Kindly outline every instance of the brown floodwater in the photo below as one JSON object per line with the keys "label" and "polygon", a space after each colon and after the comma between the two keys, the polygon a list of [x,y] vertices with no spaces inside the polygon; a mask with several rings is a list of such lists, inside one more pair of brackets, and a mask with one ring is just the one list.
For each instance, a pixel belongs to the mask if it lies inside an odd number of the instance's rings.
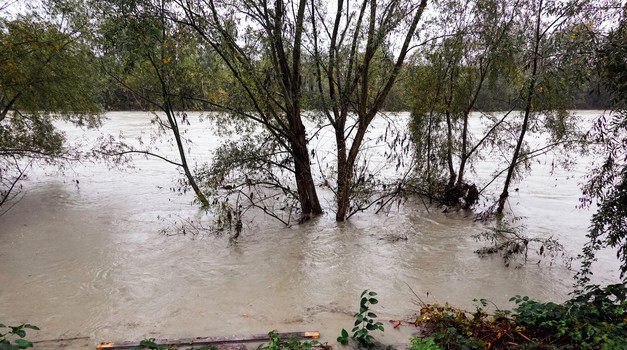
{"label": "brown floodwater", "polygon": [[[65,343],[69,349],[93,348],[102,341],[223,335],[312,330],[321,331],[322,341],[334,342],[342,328],[350,329],[361,291],[368,288],[379,293],[379,303],[373,307],[388,328],[376,337],[385,343],[404,344],[414,331],[410,326],[393,329],[387,320],[411,320],[419,308],[414,291],[424,302],[447,302],[472,309],[474,298],[487,298],[503,309],[514,306],[507,300],[517,294],[545,300],[565,300],[571,290],[573,271],[564,266],[562,257],[540,260],[533,251],[524,267],[515,262],[506,267],[499,257],[481,258],[472,252],[483,245],[471,237],[485,229],[482,224],[473,222],[470,212],[443,213],[441,208],[426,209],[421,200],[410,200],[407,204],[385,214],[362,213],[343,223],[335,223],[329,193],[322,193],[328,213],[301,226],[285,227],[258,214],[249,215],[238,244],[230,244],[227,235],[167,236],[159,231],[185,219],[203,221],[203,216],[193,204],[191,194],[178,195],[170,190],[181,174],[165,162],[139,158],[133,170],[118,170],[99,164],[74,165],[62,174],[53,169],[37,169],[24,184],[23,194],[13,208],[0,218],[0,322],[7,324],[33,323],[42,329],[28,333],[28,340],[82,337]],[[536,161],[529,176],[512,191],[509,210],[521,218],[530,236],[558,238],[565,247],[566,257],[575,257],[583,245],[591,211],[576,208],[580,194],[578,186],[590,160],[585,158],[572,170],[553,169],[551,155]],[[86,132],[67,127],[68,138],[89,140],[98,134],[124,132],[130,139],[142,135],[149,138],[149,113],[109,113],[103,130]],[[188,132],[193,158],[202,161],[219,142],[208,124],[194,121]],[[604,252],[595,268],[595,282],[608,283],[618,280],[612,252]],[[484,183],[500,161],[489,155],[472,176]],[[321,136],[315,144],[321,154],[332,149],[330,137]],[[57,348],[59,343],[37,343],[36,349]],[[384,127],[380,121],[373,132],[372,140]],[[171,153],[165,141],[159,150]],[[595,112],[581,112],[586,117],[593,117]],[[480,128],[479,119],[475,117],[474,129]]]}

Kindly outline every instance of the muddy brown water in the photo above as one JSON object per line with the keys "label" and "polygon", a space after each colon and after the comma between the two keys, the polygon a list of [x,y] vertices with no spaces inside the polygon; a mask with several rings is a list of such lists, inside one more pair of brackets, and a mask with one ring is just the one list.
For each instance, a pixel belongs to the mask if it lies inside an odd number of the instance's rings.
{"label": "muddy brown water", "polygon": [[[469,219],[469,213],[442,213],[442,209],[426,209],[418,199],[385,214],[362,213],[343,223],[335,223],[332,211],[304,225],[287,228],[260,215],[251,215],[237,244],[231,245],[226,235],[166,236],[158,232],[181,218],[202,219],[202,214],[191,203],[191,194],[179,196],[169,190],[179,175],[177,170],[159,161],[138,159],[133,170],[120,171],[98,164],[75,165],[61,174],[53,169],[36,170],[24,184],[23,196],[8,213],[0,217],[0,322],[11,325],[29,321],[42,329],[28,333],[31,340],[86,337],[60,344],[72,349],[94,348],[99,342],[143,339],[149,337],[164,338],[265,333],[271,330],[288,331],[319,330],[323,340],[333,343],[342,328],[350,329],[361,291],[368,288],[379,293],[379,303],[373,307],[388,328],[376,338],[387,343],[402,344],[416,331],[410,327],[392,328],[387,320],[411,320],[419,308],[414,292],[425,302],[447,302],[472,309],[474,298],[487,298],[502,308],[513,307],[507,300],[518,293],[542,300],[564,300],[571,289],[573,271],[564,266],[560,257],[539,262],[533,251],[527,264],[520,268],[516,262],[506,268],[500,258],[481,258],[472,252],[482,245],[471,238],[486,227]],[[568,256],[575,256],[583,245],[591,211],[578,209],[579,185],[590,159],[582,158],[578,166],[568,171],[553,169],[550,155],[535,163],[531,173],[511,196],[509,209],[521,218],[530,235],[559,238]],[[149,134],[148,113],[111,113],[102,131],[87,133],[67,127],[69,138],[92,137],[100,132],[117,134],[120,129],[130,137]],[[219,142],[205,123],[194,123],[188,133],[196,159],[211,152]],[[605,252],[596,266],[595,281],[603,284],[616,281],[616,263],[611,252]],[[488,156],[486,164],[475,169],[475,178],[485,180],[500,161]],[[37,348],[56,348],[59,343],[38,343]],[[323,137],[315,147],[331,147]],[[331,197],[323,192],[324,202],[330,208]],[[596,112],[580,112],[590,119]],[[481,127],[476,117],[474,129]]]}

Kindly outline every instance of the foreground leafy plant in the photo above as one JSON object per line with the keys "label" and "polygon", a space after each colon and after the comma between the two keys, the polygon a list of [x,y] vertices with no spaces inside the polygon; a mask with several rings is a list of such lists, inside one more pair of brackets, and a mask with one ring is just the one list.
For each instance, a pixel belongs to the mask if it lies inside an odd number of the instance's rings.
{"label": "foreground leafy plant", "polygon": [[295,339],[291,339],[287,341],[280,339],[276,330],[272,330],[269,334],[270,339],[268,344],[259,346],[257,350],[309,350],[320,344],[316,341],[306,342],[302,342]]}
{"label": "foreground leafy plant", "polygon": [[[384,331],[384,328],[381,322],[374,322],[374,318],[378,316],[375,313],[370,311],[369,305],[373,305],[378,303],[378,299],[374,298],[378,293],[365,289],[360,296],[360,311],[354,314],[355,320],[354,327],[352,330],[353,334],[351,338],[357,341],[361,346],[369,348],[374,344],[374,338],[370,333],[370,331],[377,330]],[[342,329],[341,334],[336,340],[343,345],[348,345],[348,332],[344,329]]]}
{"label": "foreground leafy plant", "polygon": [[438,346],[450,349],[627,349],[627,288],[624,283],[611,285],[601,288],[595,285],[590,286],[562,305],[551,302],[542,303],[526,297],[516,296],[509,300],[516,303],[516,307],[511,311],[505,310],[498,310],[491,316],[483,308],[488,304],[483,300],[474,313],[447,305],[423,305],[415,324],[424,329]]}
{"label": "foreground leafy plant", "polygon": [[511,299],[517,304],[515,319],[518,325],[526,329],[530,338],[539,341],[550,339],[551,343],[565,347],[572,346],[581,349],[627,349],[627,289],[625,284],[614,284],[601,288],[597,285],[586,286],[585,291],[561,305],[553,303],[539,303],[528,298],[517,296]]}
{"label": "foreground leafy plant", "polygon": [[[24,349],[28,348],[33,347],[32,342],[23,339],[26,335],[25,329],[39,330],[39,328],[33,325],[28,324],[24,324],[17,326],[7,326],[0,323],[0,350],[13,350]],[[5,333],[4,329],[8,328],[11,329]],[[11,339],[16,337],[15,336],[19,338],[12,341]]]}
{"label": "foreground leafy plant", "polygon": [[442,348],[436,344],[435,340],[432,338],[422,338],[416,337],[411,339],[411,346],[405,350],[441,350]]}

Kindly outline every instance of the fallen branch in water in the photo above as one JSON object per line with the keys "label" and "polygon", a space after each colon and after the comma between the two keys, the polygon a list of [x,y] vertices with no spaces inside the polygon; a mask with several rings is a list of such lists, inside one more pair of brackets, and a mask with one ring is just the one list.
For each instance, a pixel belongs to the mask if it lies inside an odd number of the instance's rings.
{"label": "fallen branch in water", "polygon": [[[244,342],[265,341],[270,339],[269,334],[254,334],[256,335],[238,336],[226,336],[204,337],[191,338],[171,339],[156,339],[151,341],[158,345],[164,345],[168,346],[172,345],[185,346],[198,346],[221,343],[233,343]],[[120,343],[104,342],[97,346],[97,350],[106,349],[125,349],[140,346],[141,341],[125,341]],[[318,331],[309,331],[307,332],[299,332],[277,333],[278,338],[282,339],[303,338],[318,339],[320,335]]]}
{"label": "fallen branch in water", "polygon": [[59,342],[68,341],[83,340],[87,340],[91,338],[87,336],[79,336],[81,337],[62,338],[55,339],[43,340],[31,341],[31,343],[36,344],[40,343]]}

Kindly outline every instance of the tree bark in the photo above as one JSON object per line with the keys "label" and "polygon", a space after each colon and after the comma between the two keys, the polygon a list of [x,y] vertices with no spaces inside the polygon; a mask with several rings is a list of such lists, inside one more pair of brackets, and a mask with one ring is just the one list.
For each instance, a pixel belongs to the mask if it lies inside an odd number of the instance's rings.
{"label": "tree bark", "polygon": [[543,1],[540,0],[536,23],[535,32],[532,71],[527,90],[525,109],[523,122],[518,140],[516,146],[507,174],[502,193],[499,198],[496,214],[500,216],[503,212],[505,203],[509,195],[508,191],[518,160],[528,125],[532,108],[534,90],[537,80],[537,76],[539,56],[539,50],[541,38],[540,29]]}
{"label": "tree bark", "polygon": [[176,120],[172,110],[168,109],[170,107],[166,107],[165,111],[176,142],[177,147],[181,161],[181,165],[188,182],[194,191],[196,197],[201,204],[203,208],[209,208],[209,202],[204,194],[196,182],[187,162],[185,151],[181,138],[180,133],[178,126],[178,122]]}
{"label": "tree bark", "polygon": [[6,117],[6,116],[11,109],[13,105],[17,100],[21,94],[21,92],[19,92],[8,102],[6,106],[3,107],[0,103],[1,112],[0,110],[0,122],[4,120]]}
{"label": "tree bark", "polygon": [[290,119],[290,127],[294,133],[290,141],[291,153],[294,160],[296,184],[302,213],[301,221],[309,219],[312,216],[319,215],[323,213],[319,200],[311,169],[311,165],[309,153],[307,145],[306,135],[306,131],[300,116],[300,112],[295,110]]}
{"label": "tree bark", "polygon": [[349,191],[350,187],[350,181],[352,177],[348,171],[346,143],[345,132],[343,128],[336,128],[335,132],[337,155],[337,200],[338,198],[336,217],[336,221],[343,221],[347,214],[350,208],[350,195]]}
{"label": "tree bark", "polygon": [[449,180],[446,188],[451,188],[455,185],[456,173],[454,168],[452,152],[453,146],[452,124],[451,115],[450,111],[446,111],[447,129],[447,162],[449,170]]}

